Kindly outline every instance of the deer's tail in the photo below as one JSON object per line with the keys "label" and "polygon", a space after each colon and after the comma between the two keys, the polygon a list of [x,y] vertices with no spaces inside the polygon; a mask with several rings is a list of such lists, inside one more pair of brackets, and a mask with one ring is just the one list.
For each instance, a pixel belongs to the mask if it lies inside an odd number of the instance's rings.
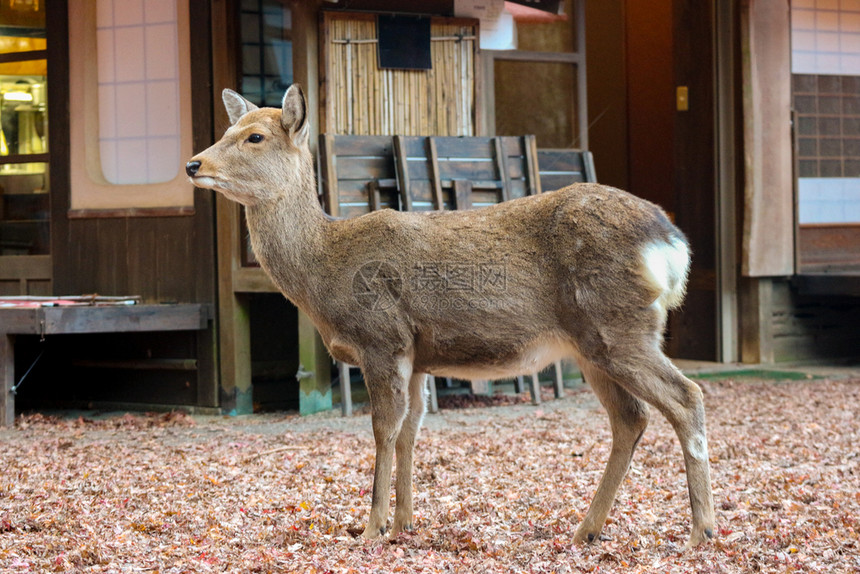
{"label": "deer's tail", "polygon": [[642,251],[643,276],[653,291],[655,298],[652,304],[661,308],[664,312],[679,307],[682,303],[685,295],[690,263],[690,251],[686,239],[679,232],[670,236],[668,240],[660,240],[646,244]]}

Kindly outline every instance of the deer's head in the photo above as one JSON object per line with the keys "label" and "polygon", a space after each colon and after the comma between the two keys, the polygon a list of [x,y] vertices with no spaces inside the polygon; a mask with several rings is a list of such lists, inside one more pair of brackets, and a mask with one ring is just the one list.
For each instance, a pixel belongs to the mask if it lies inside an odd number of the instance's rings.
{"label": "deer's head", "polygon": [[194,157],[186,165],[186,172],[194,186],[219,191],[227,197],[242,204],[250,206],[273,200],[287,193],[302,182],[307,169],[314,169],[307,143],[309,130],[305,97],[299,85],[294,84],[285,93],[280,110],[273,108],[260,108],[232,90],[225,89],[222,95],[231,125],[217,143]]}

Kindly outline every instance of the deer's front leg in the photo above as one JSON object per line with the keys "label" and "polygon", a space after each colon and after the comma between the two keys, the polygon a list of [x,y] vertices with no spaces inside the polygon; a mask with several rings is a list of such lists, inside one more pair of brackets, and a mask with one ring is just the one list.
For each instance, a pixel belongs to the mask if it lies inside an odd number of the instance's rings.
{"label": "deer's front leg", "polygon": [[395,448],[397,461],[395,485],[396,489],[396,502],[393,526],[392,536],[412,529],[413,513],[413,457],[415,441],[425,413],[426,404],[425,389],[427,377],[422,373],[413,373],[409,383],[409,405],[407,414],[397,439]]}
{"label": "deer's front leg", "polygon": [[372,539],[385,534],[388,515],[392,468],[395,443],[407,412],[407,381],[411,373],[411,364],[404,359],[390,369],[373,369],[364,370],[371,404],[372,425],[376,449],[376,453],[370,516],[362,536],[367,539]]}

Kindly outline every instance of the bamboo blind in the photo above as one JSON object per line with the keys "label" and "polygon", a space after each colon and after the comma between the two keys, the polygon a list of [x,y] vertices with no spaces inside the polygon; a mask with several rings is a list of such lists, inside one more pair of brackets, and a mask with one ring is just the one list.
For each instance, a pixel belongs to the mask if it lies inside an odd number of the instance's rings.
{"label": "bamboo blind", "polygon": [[477,26],[469,21],[453,21],[449,19],[433,19],[431,23],[431,70],[384,70],[377,67],[377,34],[375,17],[355,14],[327,13],[324,21],[326,106],[326,131],[339,134],[364,135],[430,135],[475,136]]}

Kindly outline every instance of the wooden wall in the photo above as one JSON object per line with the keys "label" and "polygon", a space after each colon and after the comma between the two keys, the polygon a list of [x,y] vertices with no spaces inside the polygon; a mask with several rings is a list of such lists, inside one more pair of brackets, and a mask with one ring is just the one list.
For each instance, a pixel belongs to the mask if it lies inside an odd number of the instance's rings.
{"label": "wooden wall", "polygon": [[[68,105],[68,62],[51,68],[49,100],[51,123],[52,232],[51,255],[54,294],[140,295],[148,303],[215,303],[214,200],[210,191],[197,191],[192,215],[137,217],[132,215],[103,217],[72,218],[68,216],[70,203]],[[217,402],[212,381],[217,379],[214,324],[209,330],[198,333],[184,332],[158,335],[158,345],[145,341],[149,336],[123,336],[124,345],[118,348],[109,344],[110,338],[94,338],[89,342],[104,350],[103,354],[88,352],[89,361],[132,361],[136,348],[162,348],[164,358],[195,361],[193,372],[178,375],[171,391],[144,393],[151,399],[175,404],[202,403],[213,407]],[[193,90],[192,94],[195,149],[203,149],[212,143],[211,66],[209,26],[191,26]],[[113,380],[111,400],[135,400],[137,384],[123,384],[126,393],[117,390],[116,379],[157,382],[165,374],[158,371],[130,373],[92,369],[80,378],[89,379],[94,392],[109,379]],[[67,0],[53,0],[49,12],[51,31],[49,41],[62,53],[67,52],[68,30],[64,11],[69,8]],[[191,0],[191,12],[195,20],[209,21],[209,0]],[[159,358],[157,352],[148,358]]]}
{"label": "wooden wall", "polygon": [[323,131],[328,133],[374,135],[439,135],[468,136],[475,135],[476,118],[479,114],[478,80],[481,76],[476,55],[478,44],[476,20],[467,19],[431,18],[431,70],[378,69],[377,17],[371,14],[332,12],[323,11],[322,16],[321,60],[324,72]]}
{"label": "wooden wall", "polygon": [[686,301],[673,323],[672,349],[676,356],[690,359],[717,360],[716,207],[714,40],[715,27],[713,1],[691,0],[674,0],[673,10],[674,32],[674,73],[676,86],[687,86],[689,95],[689,110],[675,112],[674,147],[674,177],[676,222],[687,235],[692,248],[692,266]]}
{"label": "wooden wall", "polygon": [[[667,349],[674,357],[714,360],[717,352],[716,271],[715,125],[714,92],[714,2],[697,0],[608,0],[586,3],[589,117],[589,148],[593,152],[598,182],[629,190],[659,204],[674,215],[677,224],[687,234],[693,249],[693,269],[684,308],[672,315]],[[687,86],[689,94],[689,110],[675,110],[675,86]]]}
{"label": "wooden wall", "polygon": [[[134,216],[92,217],[73,219],[68,216],[70,202],[68,122],[61,119],[68,114],[68,94],[62,87],[68,85],[68,65],[54,70],[51,79],[52,145],[52,252],[55,293],[71,294],[96,292],[105,295],[140,295],[148,302],[214,302],[213,198],[211,192],[196,191],[193,215],[138,217]],[[193,66],[194,133],[196,149],[203,149],[212,142],[210,78],[210,66]],[[209,62],[209,27],[192,26],[192,62]],[[193,0],[190,8],[196,19],[209,12],[208,0]],[[50,38],[51,42],[66,41],[68,29],[61,37],[56,33]]]}
{"label": "wooden wall", "polygon": [[675,195],[670,175],[674,169],[675,81],[673,63],[673,37],[672,0],[635,0],[627,2],[625,35],[628,78],[628,92],[630,175],[629,192],[657,203],[670,212],[675,212]]}
{"label": "wooden wall", "polygon": [[625,45],[625,0],[586,1],[586,61],[589,137],[589,149],[593,152],[596,171],[600,183],[624,189],[629,189],[627,79],[627,67]]}
{"label": "wooden wall", "polygon": [[860,303],[859,297],[839,296],[805,295],[789,280],[774,280],[771,297],[772,311],[771,339],[773,360],[777,362],[847,358],[855,359],[860,357]]}

